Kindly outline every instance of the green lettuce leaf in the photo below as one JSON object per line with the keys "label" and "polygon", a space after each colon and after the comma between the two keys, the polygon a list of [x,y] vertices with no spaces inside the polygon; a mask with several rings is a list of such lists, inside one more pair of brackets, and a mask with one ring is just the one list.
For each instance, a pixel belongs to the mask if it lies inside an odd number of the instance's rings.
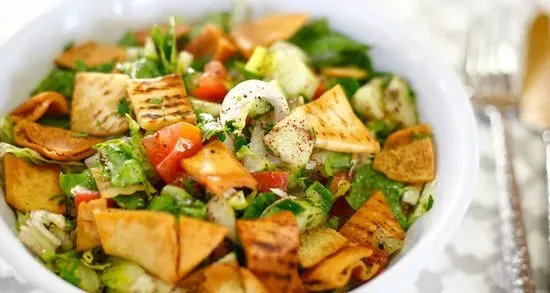
{"label": "green lettuce leaf", "polygon": [[182,215],[202,219],[206,219],[206,205],[202,202],[194,198],[183,189],[172,185],[166,185],[162,190],[159,196],[153,198],[150,202],[147,208],[148,210],[161,211],[167,212],[176,215]]}
{"label": "green lettuce leaf", "polygon": [[113,199],[121,208],[125,209],[134,210],[138,209],[143,208],[145,207],[146,203],[143,197],[138,194],[133,194],[131,195],[119,195],[113,198]]}
{"label": "green lettuce leaf", "polygon": [[66,195],[71,195],[71,189],[77,186],[81,186],[87,189],[92,190],[97,190],[97,186],[95,181],[89,169],[85,169],[82,173],[75,173],[61,174],[59,179],[60,181],[60,185],[62,189]]}
{"label": "green lettuce leaf", "polygon": [[11,118],[7,116],[1,119],[0,120],[0,142],[10,143],[9,144],[13,143],[13,135],[14,123]]}
{"label": "green lettuce leaf", "polygon": [[132,31],[127,31],[121,38],[118,42],[118,44],[124,47],[135,47],[139,46],[135,37]]}
{"label": "green lettuce leaf", "polygon": [[68,116],[56,116],[54,117],[43,117],[36,121],[39,124],[46,126],[50,126],[60,128],[69,129],[70,127],[70,117]]}
{"label": "green lettuce leaf", "polygon": [[263,211],[277,200],[277,196],[271,192],[267,192],[265,193],[261,193],[256,196],[249,205],[244,212],[242,219],[251,219],[258,218],[262,215]]}
{"label": "green lettuce leaf", "polygon": [[44,163],[54,164],[71,167],[84,167],[84,164],[78,161],[72,161],[64,162],[52,160],[47,159],[43,157],[37,152],[31,149],[27,148],[19,148],[15,146],[8,144],[9,143],[0,142],[0,159],[6,154],[12,154],[21,159],[26,160],[34,164],[46,164]]}
{"label": "green lettuce leaf", "polygon": [[37,87],[32,93],[32,95],[47,91],[54,91],[59,93],[68,98],[72,96],[74,88],[75,76],[75,72],[73,71],[55,68],[45,77],[44,77]]}
{"label": "green lettuce leaf", "polygon": [[370,197],[377,190],[382,191],[391,209],[393,214],[402,227],[406,229],[408,225],[406,216],[401,207],[401,198],[405,185],[404,183],[394,181],[386,177],[384,174],[380,173],[373,169],[372,164],[365,164],[356,170],[355,175],[352,181],[350,193],[346,198],[349,205],[356,210],[360,208]]}

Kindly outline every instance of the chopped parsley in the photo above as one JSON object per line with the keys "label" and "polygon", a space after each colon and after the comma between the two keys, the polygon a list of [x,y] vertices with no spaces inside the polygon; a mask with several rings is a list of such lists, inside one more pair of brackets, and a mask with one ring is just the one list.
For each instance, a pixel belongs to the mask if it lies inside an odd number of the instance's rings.
{"label": "chopped parsley", "polygon": [[130,113],[130,106],[126,99],[123,97],[121,97],[117,106],[117,114],[120,116],[125,116],[125,115]]}

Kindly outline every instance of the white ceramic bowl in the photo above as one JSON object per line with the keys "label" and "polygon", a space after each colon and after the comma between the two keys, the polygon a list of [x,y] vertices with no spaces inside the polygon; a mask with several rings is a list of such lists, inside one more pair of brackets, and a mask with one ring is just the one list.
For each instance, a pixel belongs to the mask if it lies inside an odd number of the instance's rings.
{"label": "white ceramic bowl", "polygon": [[[421,119],[433,126],[437,147],[437,170],[438,182],[435,205],[430,212],[411,227],[407,236],[405,248],[384,273],[354,292],[404,292],[417,276],[419,272],[445,245],[463,217],[473,195],[478,165],[477,134],[473,113],[463,89],[457,77],[435,57],[429,48],[415,40],[413,36],[376,6],[375,0],[305,0],[301,1],[293,0],[253,1],[255,14],[262,14],[268,11],[309,12],[315,17],[328,17],[332,26],[356,39],[372,45],[371,55],[377,68],[402,74],[410,80],[417,94]],[[94,39],[106,42],[115,42],[127,29],[139,27],[159,20],[163,21],[170,15],[197,17],[211,10],[230,8],[231,2],[222,0],[209,1],[147,0],[80,0],[63,3],[37,18],[18,33],[0,49],[0,114],[4,115],[11,109],[26,99],[33,88],[52,67],[52,60],[69,41],[79,41]],[[8,261],[24,279],[48,292],[81,292],[49,271],[16,239],[14,214],[0,195],[0,256]]]}

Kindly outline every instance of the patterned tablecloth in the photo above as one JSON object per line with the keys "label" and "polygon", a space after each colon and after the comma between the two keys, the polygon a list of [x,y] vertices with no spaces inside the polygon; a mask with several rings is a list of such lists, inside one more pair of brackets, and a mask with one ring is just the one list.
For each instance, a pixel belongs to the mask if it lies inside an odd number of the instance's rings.
{"label": "patterned tablecloth", "polygon": [[[421,293],[505,292],[502,286],[501,255],[499,250],[500,242],[498,233],[500,224],[497,212],[496,182],[494,173],[495,167],[489,130],[486,119],[481,114],[478,120],[481,157],[479,178],[477,184],[477,191],[466,217],[450,243],[428,268],[421,273],[417,282],[409,291]],[[380,2],[393,12],[422,38],[436,47],[442,56],[455,68],[459,68],[463,53],[464,37],[466,28],[479,17],[483,17],[495,11],[496,6],[512,6],[515,17],[524,18],[538,5],[545,7],[550,12],[550,0],[385,0]],[[515,156],[514,162],[522,196],[527,226],[531,258],[534,268],[534,275],[539,293],[550,293],[550,257],[549,244],[546,240],[546,214],[543,145],[539,135],[528,131],[516,121],[512,123],[512,128]],[[61,0],[2,0],[0,12],[0,18],[3,24],[0,28],[0,45],[12,34],[35,15],[54,5]],[[6,263],[0,259],[0,291],[4,293],[38,292],[16,276]]]}

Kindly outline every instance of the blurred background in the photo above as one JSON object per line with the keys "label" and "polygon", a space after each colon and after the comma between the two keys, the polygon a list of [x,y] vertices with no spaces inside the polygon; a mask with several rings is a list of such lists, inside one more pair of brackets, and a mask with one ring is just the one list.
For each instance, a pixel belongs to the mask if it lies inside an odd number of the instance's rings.
{"label": "blurred background", "polygon": [[[480,163],[480,172],[477,184],[477,190],[467,215],[451,242],[420,275],[415,285],[407,293],[435,293],[484,292],[497,293],[504,292],[499,233],[500,222],[497,211],[495,168],[491,138],[487,120],[479,113]],[[550,13],[550,0],[384,0],[378,2],[405,24],[416,34],[419,39],[434,47],[441,57],[460,74],[464,51],[467,28],[503,8],[513,12],[509,21],[515,23],[514,28],[508,32],[519,48],[523,46],[523,32],[537,9],[543,9]],[[514,164],[522,198],[525,220],[527,226],[531,260],[538,293],[550,293],[550,255],[547,235],[546,194],[544,164],[544,147],[539,134],[529,131],[515,119],[511,124],[513,150],[515,155]],[[63,0],[0,0],[0,45],[19,29],[35,16]],[[11,269],[0,258],[0,291],[4,293],[25,292],[39,293],[14,275]]]}

